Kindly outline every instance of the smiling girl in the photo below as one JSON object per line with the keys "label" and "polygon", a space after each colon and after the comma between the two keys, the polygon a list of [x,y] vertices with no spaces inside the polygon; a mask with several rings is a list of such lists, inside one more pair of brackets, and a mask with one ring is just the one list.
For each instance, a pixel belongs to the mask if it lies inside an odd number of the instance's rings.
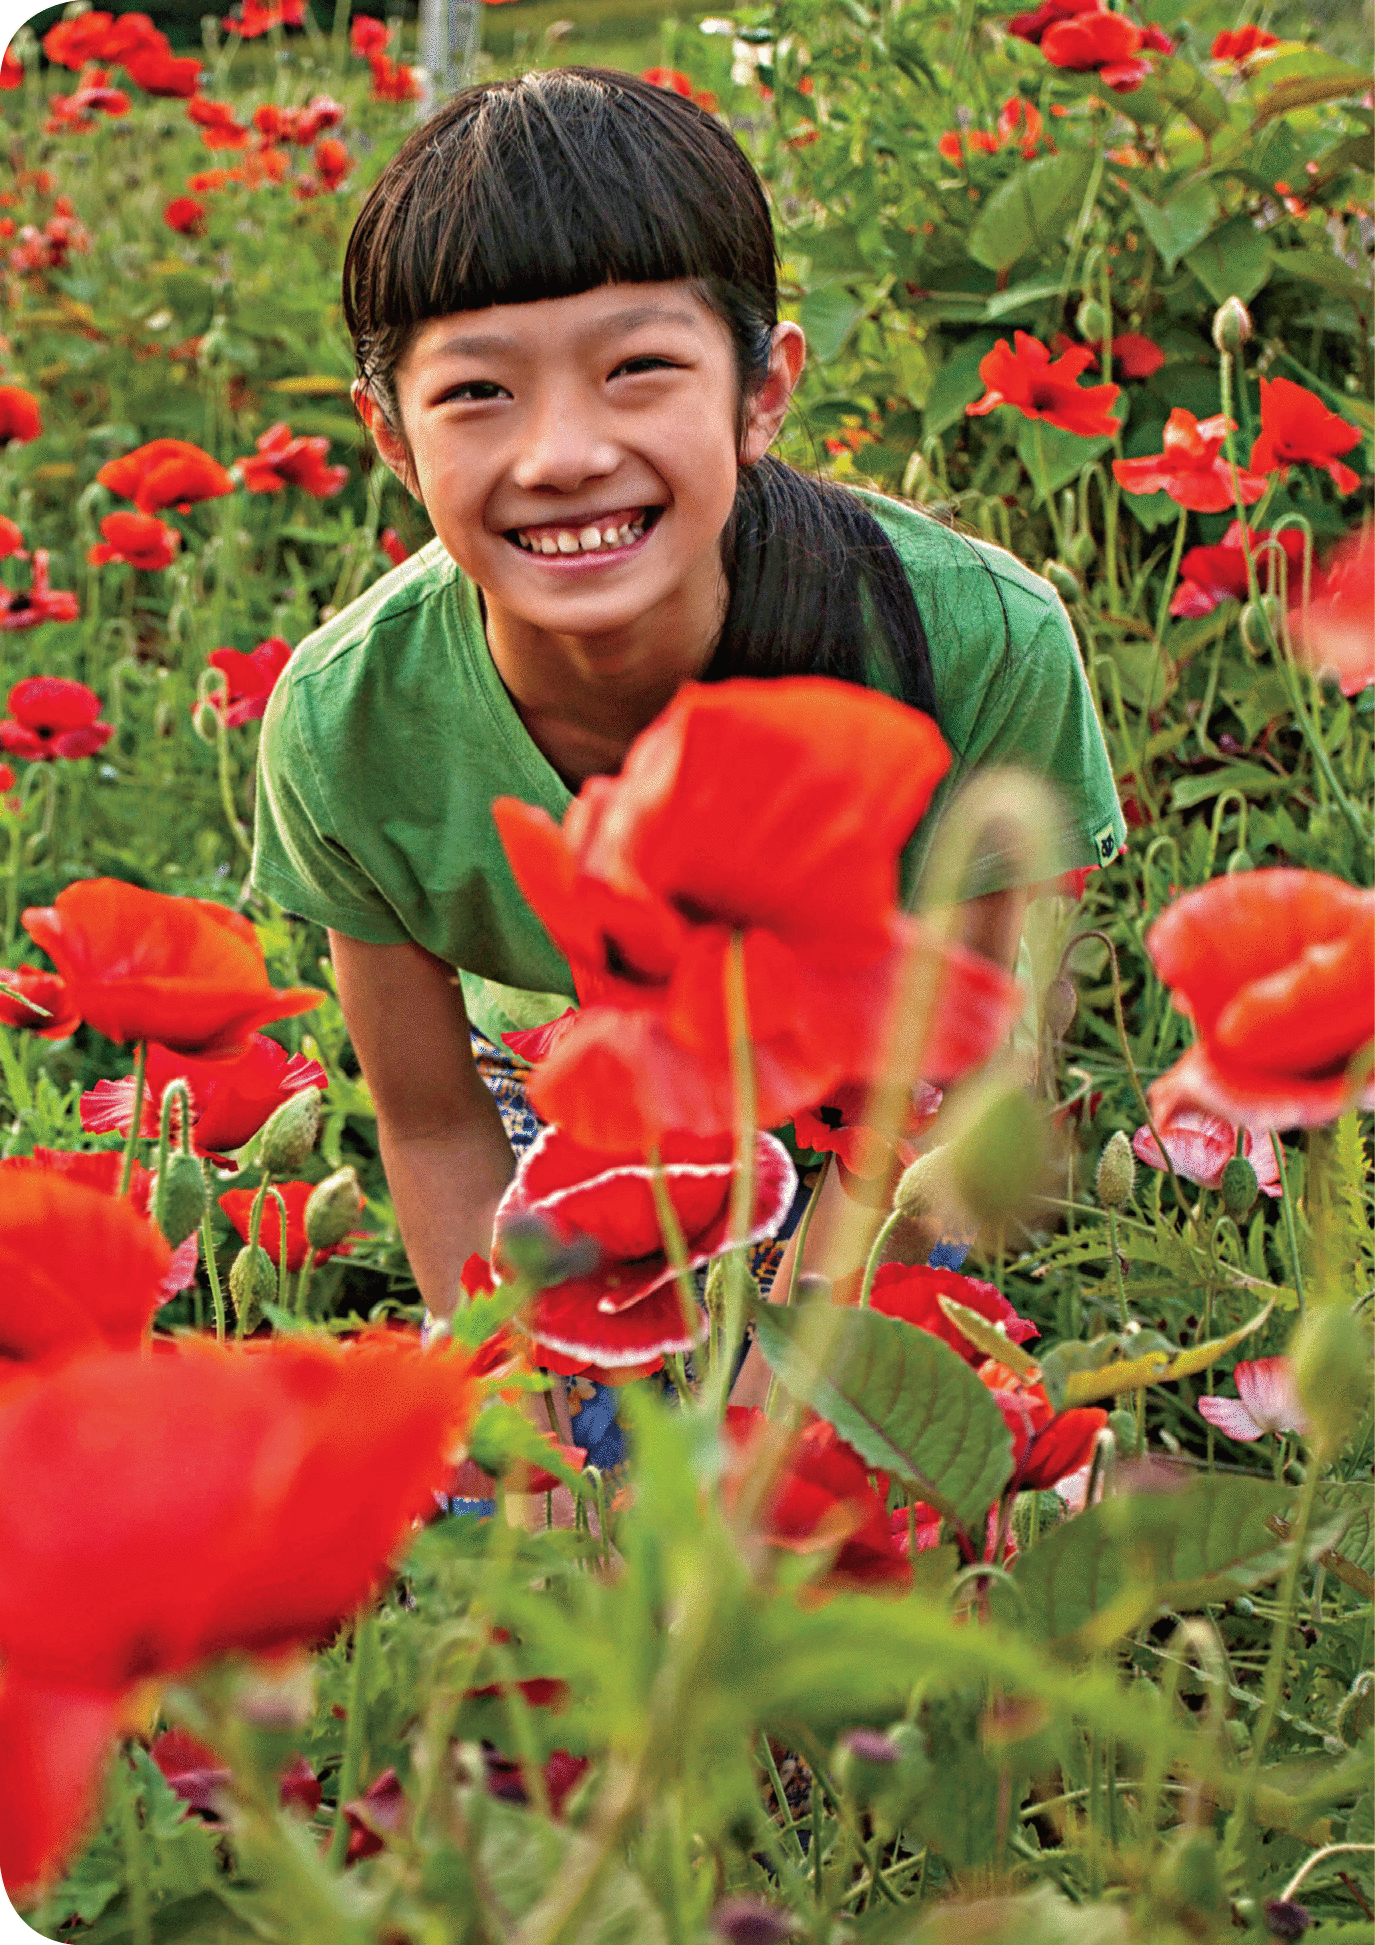
{"label": "smiling girl", "polygon": [[[933,715],[957,759],[905,859],[909,890],[953,784],[979,763],[1019,763],[1058,786],[1063,866],[1103,863],[1125,833],[1073,635],[1056,595],[1011,557],[895,502],[809,478],[768,456],[804,361],[802,330],[777,318],[776,250],[763,187],[724,124],[681,97],[615,72],[572,68],[482,85],[457,96],[407,140],[372,191],[351,237],[344,271],[345,313],[358,361],[355,397],[383,460],[426,508],[437,538],[301,645],[278,684],[264,725],[254,879],[260,893],[328,928],[342,1007],[376,1107],[383,1160],[410,1262],[430,1310],[451,1313],[467,1256],[489,1250],[493,1212],[514,1168],[510,1138],[534,1132],[500,1034],[554,1018],[575,995],[569,969],[511,879],[489,812],[494,797],[514,794],[560,818],[587,777],[616,773],[630,744],[685,681],[819,672],[883,690]],[[1014,954],[1024,894],[1007,859],[984,857],[962,914],[965,942],[1006,963]]]}

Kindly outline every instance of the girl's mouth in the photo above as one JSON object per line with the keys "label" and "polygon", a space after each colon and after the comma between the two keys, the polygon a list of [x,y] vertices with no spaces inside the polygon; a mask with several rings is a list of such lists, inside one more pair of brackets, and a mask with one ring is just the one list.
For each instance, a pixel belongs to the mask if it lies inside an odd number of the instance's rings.
{"label": "girl's mouth", "polygon": [[651,531],[663,512],[662,506],[651,506],[620,514],[602,516],[578,526],[562,526],[552,523],[533,528],[507,530],[505,537],[523,551],[544,557],[572,559],[580,556],[625,554]]}

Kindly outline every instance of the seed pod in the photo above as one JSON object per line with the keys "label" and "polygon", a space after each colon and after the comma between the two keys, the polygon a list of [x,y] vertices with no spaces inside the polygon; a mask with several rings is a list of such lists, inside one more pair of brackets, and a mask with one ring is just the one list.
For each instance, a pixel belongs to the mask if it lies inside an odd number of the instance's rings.
{"label": "seed pod", "polygon": [[1095,560],[1097,552],[1097,545],[1091,532],[1083,528],[1067,542],[1065,551],[1071,566],[1076,570],[1083,571]]}
{"label": "seed pod", "polygon": [[1248,601],[1242,609],[1239,626],[1243,644],[1251,655],[1258,658],[1271,651],[1279,638],[1280,603],[1277,596],[1265,593],[1256,601]]}
{"label": "seed pod", "polygon": [[246,1334],[254,1328],[259,1318],[263,1304],[275,1301],[278,1293],[278,1271],[267,1253],[261,1246],[251,1249],[245,1244],[236,1257],[229,1272],[229,1291],[237,1318],[242,1319],[242,1331]]}
{"label": "seed pod", "polygon": [[1262,1907],[1262,1914],[1267,1935],[1272,1938],[1288,1941],[1298,1940],[1308,1931],[1312,1923],[1312,1915],[1306,1907],[1294,1900],[1277,1898],[1264,1900]]}
{"label": "seed pod", "polygon": [[1075,326],[1081,338],[1091,343],[1100,343],[1108,333],[1110,326],[1108,316],[1100,302],[1091,297],[1085,297],[1076,311]]}
{"label": "seed pod", "polygon": [[307,1240],[312,1249],[330,1249],[344,1241],[356,1224],[363,1200],[356,1172],[351,1166],[337,1170],[317,1185],[306,1202],[304,1220]]}
{"label": "seed pod", "polygon": [[977,1223],[995,1223],[1024,1210],[1042,1174],[1045,1129],[1037,1109],[1022,1089],[1008,1086],[994,1093],[974,1120],[945,1151],[949,1157],[950,1177],[958,1202]]}
{"label": "seed pod", "polygon": [[267,1173],[278,1178],[289,1178],[297,1174],[314,1148],[320,1127],[322,1092],[317,1086],[296,1093],[278,1107],[261,1131],[258,1153],[260,1164]]}
{"label": "seed pod", "polygon": [[153,1210],[158,1226],[169,1246],[175,1249],[196,1229],[206,1212],[207,1198],[202,1162],[196,1157],[175,1149],[168,1156],[165,1166],[155,1179],[153,1190]]}
{"label": "seed pod", "polygon": [[1061,977],[1053,981],[1047,989],[1044,1002],[1044,1016],[1047,1027],[1057,1039],[1061,1039],[1067,1032],[1077,1013],[1077,990],[1069,979]]}
{"label": "seed pod", "polygon": [[1240,1221],[1253,1208],[1258,1192],[1258,1183],[1255,1169],[1250,1161],[1242,1156],[1233,1156],[1224,1166],[1220,1180],[1220,1190],[1225,1211],[1235,1221]]}
{"label": "seed pod", "polygon": [[1212,325],[1213,341],[1219,352],[1236,355],[1253,334],[1252,320],[1246,307],[1236,295],[1228,297],[1215,313]]}
{"label": "seed pod", "polygon": [[1043,570],[1045,577],[1066,604],[1071,605],[1080,600],[1082,591],[1078,578],[1070,567],[1056,558],[1045,561]]}
{"label": "seed pod", "polygon": [[1119,1130],[1110,1139],[1101,1154],[1095,1177],[1095,1189],[1098,1201],[1102,1207],[1115,1210],[1123,1206],[1131,1197],[1135,1182],[1135,1164],[1130,1141],[1124,1132]]}

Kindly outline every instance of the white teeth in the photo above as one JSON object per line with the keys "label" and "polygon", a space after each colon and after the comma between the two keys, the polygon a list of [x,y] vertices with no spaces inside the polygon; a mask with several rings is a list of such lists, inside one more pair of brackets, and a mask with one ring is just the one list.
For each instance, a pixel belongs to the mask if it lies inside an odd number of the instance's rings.
{"label": "white teeth", "polygon": [[589,525],[580,531],[577,537],[581,548],[587,550],[598,550],[602,545],[602,534],[595,526]]}
{"label": "white teeth", "polygon": [[540,552],[546,554],[553,554],[559,551],[558,544],[552,537],[544,536],[537,542]]}
{"label": "white teeth", "polygon": [[642,514],[632,522],[600,528],[590,523],[576,533],[566,529],[551,535],[547,533],[537,536],[517,532],[516,537],[519,545],[525,550],[548,556],[553,554],[570,555],[582,552],[629,545],[641,537],[645,529],[646,516]]}
{"label": "white teeth", "polygon": [[572,554],[580,551],[579,541],[575,535],[567,530],[562,530],[556,537],[557,549],[562,554]]}

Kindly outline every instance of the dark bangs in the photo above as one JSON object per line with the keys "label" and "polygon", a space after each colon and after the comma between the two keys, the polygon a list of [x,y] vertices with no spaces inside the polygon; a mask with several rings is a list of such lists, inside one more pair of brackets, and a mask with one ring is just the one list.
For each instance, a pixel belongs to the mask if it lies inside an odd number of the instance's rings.
{"label": "dark bangs", "polygon": [[776,259],[769,210],[757,178],[729,131],[690,101],[624,73],[567,67],[479,85],[457,95],[407,140],[377,182],[353,229],[344,265],[342,301],[360,376],[392,407],[394,370],[416,326],[427,319],[499,305],[576,295],[601,285],[693,280],[731,327],[746,382],[776,319]]}

